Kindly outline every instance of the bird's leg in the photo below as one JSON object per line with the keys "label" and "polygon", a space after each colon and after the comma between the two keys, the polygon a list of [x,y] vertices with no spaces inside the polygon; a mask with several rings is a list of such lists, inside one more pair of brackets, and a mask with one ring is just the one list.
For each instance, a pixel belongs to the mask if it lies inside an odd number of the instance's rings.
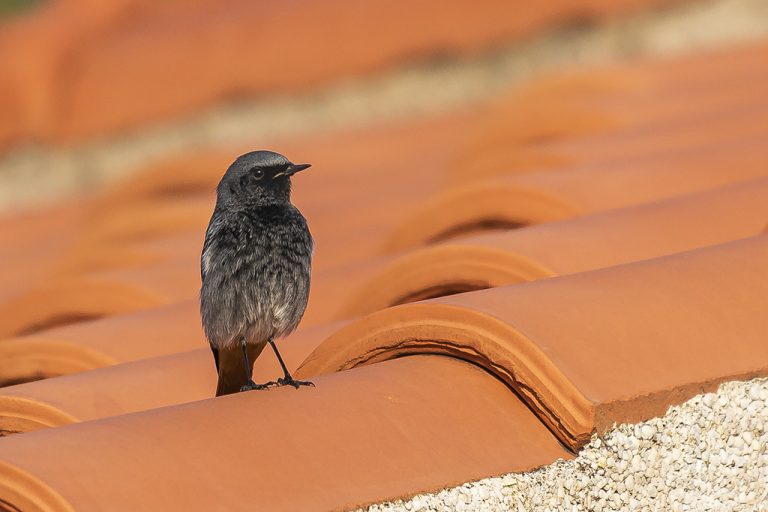
{"label": "bird's leg", "polygon": [[279,386],[290,385],[297,389],[302,386],[315,386],[311,381],[300,381],[293,379],[293,378],[288,371],[280,354],[274,341],[273,337],[269,337],[268,341],[272,348],[284,373],[284,378],[278,378],[277,383]]}
{"label": "bird's leg", "polygon": [[249,361],[246,342],[245,338],[241,338],[241,345],[244,361],[244,367],[246,375],[246,384],[241,387],[240,391],[259,390],[267,389],[271,386],[278,385],[274,382],[269,382],[265,384],[256,384],[252,379],[252,368]]}

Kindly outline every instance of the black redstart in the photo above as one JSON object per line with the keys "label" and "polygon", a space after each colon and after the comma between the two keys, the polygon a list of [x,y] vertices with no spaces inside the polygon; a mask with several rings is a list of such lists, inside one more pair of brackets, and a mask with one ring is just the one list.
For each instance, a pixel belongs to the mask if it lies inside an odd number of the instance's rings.
{"label": "black redstart", "polygon": [[[309,292],[313,241],[305,219],[291,201],[291,175],[308,168],[310,164],[293,164],[280,154],[268,151],[255,151],[240,156],[229,167],[218,185],[216,205],[207,230],[201,258],[202,285],[200,299],[202,324],[212,350],[218,374],[217,396],[253,389],[264,389],[273,385],[291,385],[297,388],[312,383],[292,379],[273,340],[295,331],[305,311]],[[271,346],[285,375],[276,381],[258,385],[252,381],[253,364],[268,342]]]}

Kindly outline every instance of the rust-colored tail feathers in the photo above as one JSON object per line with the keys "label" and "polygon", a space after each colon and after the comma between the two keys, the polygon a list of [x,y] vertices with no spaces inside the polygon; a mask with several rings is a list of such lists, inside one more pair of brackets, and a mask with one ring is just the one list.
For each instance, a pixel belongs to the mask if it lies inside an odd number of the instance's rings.
{"label": "rust-colored tail feathers", "polygon": [[[211,346],[218,374],[218,382],[216,392],[216,396],[220,396],[239,392],[242,387],[247,383],[248,379],[245,369],[245,364],[242,349],[240,344],[233,344],[222,348]],[[247,373],[252,374],[252,370],[254,362],[266,345],[266,342],[256,344],[248,344],[247,349],[250,368]]]}

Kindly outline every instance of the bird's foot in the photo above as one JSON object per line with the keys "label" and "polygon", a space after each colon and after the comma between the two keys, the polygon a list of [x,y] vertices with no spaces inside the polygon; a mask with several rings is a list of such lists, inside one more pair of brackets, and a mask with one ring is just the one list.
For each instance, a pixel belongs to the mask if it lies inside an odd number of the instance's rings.
{"label": "bird's foot", "polygon": [[240,391],[261,390],[266,390],[273,386],[277,386],[278,384],[277,382],[271,381],[264,384],[258,384],[250,380],[245,385],[241,387]]}
{"label": "bird's foot", "polygon": [[278,386],[284,386],[288,385],[292,386],[297,389],[302,386],[306,386],[315,387],[314,383],[307,381],[302,381],[296,380],[289,376],[284,378],[278,378],[277,383]]}

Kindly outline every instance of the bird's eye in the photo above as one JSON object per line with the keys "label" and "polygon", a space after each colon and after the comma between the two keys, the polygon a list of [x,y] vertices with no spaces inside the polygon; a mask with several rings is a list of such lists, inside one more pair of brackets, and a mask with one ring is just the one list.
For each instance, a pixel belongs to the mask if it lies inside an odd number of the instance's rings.
{"label": "bird's eye", "polygon": [[262,179],[264,175],[264,171],[261,169],[255,169],[253,172],[253,176],[258,180]]}

